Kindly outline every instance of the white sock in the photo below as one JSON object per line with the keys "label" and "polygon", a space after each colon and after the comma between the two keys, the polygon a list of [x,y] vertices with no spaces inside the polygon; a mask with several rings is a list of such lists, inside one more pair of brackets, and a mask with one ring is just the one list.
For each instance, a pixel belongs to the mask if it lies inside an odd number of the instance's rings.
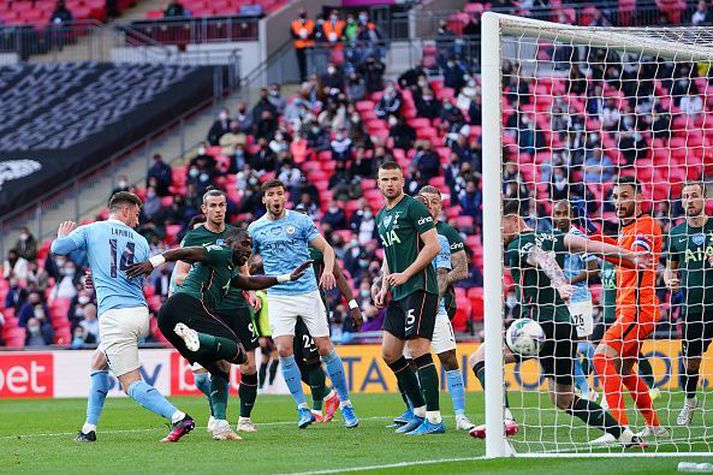
{"label": "white sock", "polygon": [[426,418],[429,422],[433,424],[437,424],[441,422],[442,420],[441,416],[440,411],[426,411]]}
{"label": "white sock", "polygon": [[686,401],[690,403],[694,403],[697,402],[697,397],[695,396],[691,398],[687,398]]}
{"label": "white sock", "polygon": [[340,402],[340,409],[346,406],[350,406],[352,405],[350,401],[351,400],[348,400]]}
{"label": "white sock", "polygon": [[82,433],[87,434],[92,431],[96,431],[96,426],[95,424],[91,424],[87,422],[85,422],[81,430]]}
{"label": "white sock", "polygon": [[413,409],[414,414],[419,417],[424,418],[426,417],[426,405],[414,408]]}
{"label": "white sock", "polygon": [[172,423],[176,423],[180,421],[187,416],[186,415],[185,413],[179,410],[178,410],[176,411],[175,411],[171,418]]}
{"label": "white sock", "polygon": [[249,417],[244,417],[240,416],[238,422],[246,421],[250,421],[252,419]]}
{"label": "white sock", "polygon": [[306,402],[305,403],[301,403],[298,405],[298,409],[309,409],[309,407]]}

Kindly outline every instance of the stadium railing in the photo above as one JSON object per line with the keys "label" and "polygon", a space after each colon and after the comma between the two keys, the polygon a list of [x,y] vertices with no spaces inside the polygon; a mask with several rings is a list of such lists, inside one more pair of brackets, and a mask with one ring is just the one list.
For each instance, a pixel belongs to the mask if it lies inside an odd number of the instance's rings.
{"label": "stadium railing", "polygon": [[256,41],[258,37],[258,23],[263,16],[234,16],[186,18],[167,18],[155,20],[141,20],[132,22],[128,24],[120,24],[118,28],[126,33],[127,44],[135,46],[146,46],[146,37],[162,44],[182,46],[189,44],[244,41]]}

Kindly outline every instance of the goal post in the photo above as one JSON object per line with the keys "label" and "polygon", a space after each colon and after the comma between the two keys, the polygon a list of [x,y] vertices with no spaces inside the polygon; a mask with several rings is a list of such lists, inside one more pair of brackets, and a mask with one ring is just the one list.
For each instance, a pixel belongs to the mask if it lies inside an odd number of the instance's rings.
{"label": "goal post", "polygon": [[[551,404],[541,382],[514,390],[510,401],[516,417],[525,415],[519,435],[507,440],[504,431],[504,392],[507,379],[502,350],[504,342],[506,276],[501,224],[506,164],[515,165],[531,205],[530,214],[552,219],[552,202],[543,193],[552,193],[554,168],[568,168],[570,164],[556,166],[554,156],[572,158],[569,140],[578,140],[584,157],[590,157],[589,140],[596,136],[598,152],[612,160],[616,176],[635,176],[643,184],[648,209],[654,211],[663,203],[672,226],[664,229],[664,234],[680,221],[681,216],[672,216],[673,196],[679,197],[683,182],[703,179],[707,159],[713,164],[713,123],[713,87],[696,91],[703,105],[682,106],[671,91],[681,65],[689,65],[688,82],[701,84],[699,70],[713,78],[713,33],[709,28],[690,27],[620,28],[580,27],[488,12],[482,15],[481,39],[483,248],[484,279],[485,391],[486,457],[525,456],[592,456],[633,455],[617,445],[591,446],[594,431]],[[709,454],[712,446],[706,439],[713,429],[713,418],[705,408],[705,390],[699,385],[699,407],[694,425],[684,428],[674,427],[683,391],[677,387],[663,390],[664,394],[654,404],[661,412],[662,425],[672,430],[664,442],[652,445],[646,453],[658,455]],[[662,63],[673,65],[669,77],[653,77],[650,98],[631,97],[608,86],[593,91],[592,71],[616,65],[620,73],[639,64],[658,67]],[[599,193],[590,198],[599,209],[595,219],[601,227],[607,220],[613,226],[612,211],[604,211],[604,192],[611,189],[612,178],[601,170],[598,182],[586,181],[583,162],[581,177],[568,182],[582,187],[585,203],[590,189]],[[578,130],[555,130],[553,104],[561,104],[567,113],[582,115]],[[630,120],[652,122],[652,114],[673,114],[668,130],[640,129],[638,125],[621,125]],[[521,126],[508,126],[503,119],[514,114],[532,117],[532,143],[523,144]],[[612,127],[605,114],[594,118],[587,101],[599,101],[601,111],[612,97],[619,106],[611,112],[621,121]],[[571,79],[569,75],[575,61],[585,83],[583,94],[561,90],[561,85]],[[643,423],[633,402],[625,392],[626,407],[634,426],[640,429]],[[606,54],[599,65],[590,58],[592,50],[603,50]],[[671,366],[679,363],[672,350],[665,354]],[[508,86],[503,86],[504,64],[508,63]],[[661,305],[670,316],[675,311],[662,301]],[[564,149],[558,132],[568,137]],[[593,386],[596,374],[587,377]],[[678,338],[671,329],[670,341]],[[634,86],[637,95],[644,87]],[[635,146],[628,145],[633,134]],[[558,57],[560,48],[568,52]],[[646,145],[640,151],[639,139]],[[661,93],[662,82],[668,90]],[[549,121],[550,127],[540,125]]]}

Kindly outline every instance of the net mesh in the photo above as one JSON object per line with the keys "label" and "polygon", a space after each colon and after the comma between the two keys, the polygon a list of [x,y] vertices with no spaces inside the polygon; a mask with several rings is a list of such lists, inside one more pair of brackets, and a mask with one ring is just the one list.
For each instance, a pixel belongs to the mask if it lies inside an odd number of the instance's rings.
{"label": "net mesh", "polygon": [[[713,58],[713,30],[702,28],[620,29],[589,29],[573,37],[571,28],[554,25],[549,29],[524,28],[518,33],[511,27],[501,42],[503,201],[516,201],[525,223],[541,236],[556,230],[555,203],[563,200],[582,209],[601,232],[617,240],[622,233],[613,198],[614,185],[620,177],[634,177],[642,183],[641,211],[650,214],[662,229],[662,250],[651,287],[641,291],[656,294],[657,320],[653,333],[642,341],[641,354],[634,367],[642,376],[666,435],[648,438],[652,452],[710,452],[713,421],[707,387],[713,376],[713,357],[703,356],[697,390],[698,407],[687,426],[676,423],[686,397],[680,381],[683,370],[682,337],[687,303],[681,291],[670,291],[662,281],[671,230],[686,220],[680,196],[685,182],[713,178],[713,74],[709,60]],[[510,440],[517,452],[592,453],[623,450],[619,444],[604,447],[591,445],[603,432],[586,426],[581,420],[557,408],[549,398],[547,382],[536,359],[506,366],[505,379],[510,409],[521,430]],[[581,274],[592,260],[597,271],[590,273],[580,285],[578,302],[590,301],[594,333],[576,343],[584,378],[574,378],[577,395],[607,399],[591,353],[616,317],[617,267],[590,256],[571,252],[557,258],[568,279]],[[505,289],[505,329],[514,319],[547,313],[523,300],[526,281],[515,282],[514,276],[522,275],[505,256],[503,262]],[[706,258],[713,250],[713,233],[684,235],[690,254],[681,254],[680,266]],[[622,395],[630,428],[636,433],[648,424],[632,400],[633,392],[624,387]],[[707,336],[697,331],[688,335],[689,343],[704,343]],[[713,321],[713,305],[702,305],[702,318]],[[586,305],[570,306],[572,314],[589,313]],[[571,225],[586,233],[585,220],[574,219]],[[695,287],[698,283],[681,281],[681,287]],[[704,272],[713,272],[709,263],[703,263]]]}

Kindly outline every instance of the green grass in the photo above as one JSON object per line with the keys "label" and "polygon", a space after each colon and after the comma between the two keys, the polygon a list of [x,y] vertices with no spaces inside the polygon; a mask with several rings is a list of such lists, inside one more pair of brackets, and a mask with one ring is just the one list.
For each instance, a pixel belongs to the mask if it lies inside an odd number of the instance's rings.
{"label": "green grass", "polygon": [[[127,399],[108,400],[100,425],[99,442],[92,444],[73,443],[73,435],[84,420],[84,400],[2,401],[0,408],[0,473],[80,473],[113,471],[117,473],[238,473],[288,473],[368,467],[418,462],[423,464],[376,469],[369,472],[410,473],[560,473],[674,473],[679,461],[687,458],[605,458],[540,460],[536,459],[477,460],[484,452],[484,443],[454,431],[452,418],[445,419],[450,430],[445,435],[416,438],[396,435],[384,428],[390,416],[401,412],[402,402],[396,394],[356,395],[352,399],[363,422],[358,429],[348,430],[343,427],[339,416],[330,424],[313,426],[306,430],[297,430],[293,405],[287,396],[260,396],[253,415],[259,429],[258,433],[244,435],[244,441],[228,442],[213,441],[202,427],[177,444],[161,444],[157,442],[167,431],[160,419]],[[521,450],[541,436],[552,441],[556,435],[561,443],[573,441],[581,449],[586,438],[595,436],[577,422],[574,429],[551,429],[556,419],[561,424],[569,424],[570,418],[552,410],[549,402],[529,394],[524,400],[531,409],[516,413],[527,424],[541,423],[546,427],[541,431],[531,426],[518,436],[516,446]],[[664,448],[670,451],[706,450],[702,432],[685,433],[677,428],[673,436],[683,441]],[[197,398],[173,398],[176,405],[194,416],[200,425],[205,426],[207,407],[204,400]],[[671,410],[660,412],[668,427],[675,421],[675,411],[681,402],[679,395],[666,394],[656,402],[658,407],[671,406]],[[482,394],[468,393],[469,413],[476,422],[482,421]],[[229,409],[234,415],[237,411],[237,402],[233,400]],[[521,405],[524,399],[513,397],[512,406]],[[446,415],[451,413],[450,402],[444,401]],[[530,445],[531,449],[544,450],[551,447]],[[713,428],[713,419],[705,424]],[[456,461],[429,462],[442,459]],[[690,444],[684,440],[700,440]]]}

